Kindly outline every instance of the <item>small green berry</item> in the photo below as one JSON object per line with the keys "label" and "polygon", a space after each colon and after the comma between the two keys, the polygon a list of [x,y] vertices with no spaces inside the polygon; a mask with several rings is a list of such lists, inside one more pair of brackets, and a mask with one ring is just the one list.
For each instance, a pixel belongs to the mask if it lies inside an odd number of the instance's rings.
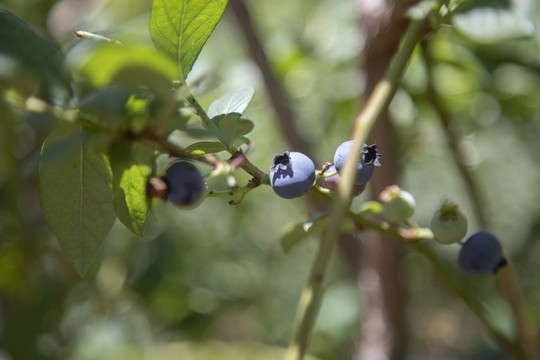
{"label": "small green berry", "polygon": [[379,198],[383,204],[382,215],[388,220],[394,222],[400,222],[405,221],[412,217],[415,211],[416,203],[412,194],[400,188],[396,185],[393,185],[388,187],[380,193]]}
{"label": "small green berry", "polygon": [[445,202],[434,214],[431,220],[430,227],[434,235],[436,241],[442,244],[452,244],[460,241],[464,239],[467,233],[468,227],[468,223],[466,218],[459,210],[457,205]]}

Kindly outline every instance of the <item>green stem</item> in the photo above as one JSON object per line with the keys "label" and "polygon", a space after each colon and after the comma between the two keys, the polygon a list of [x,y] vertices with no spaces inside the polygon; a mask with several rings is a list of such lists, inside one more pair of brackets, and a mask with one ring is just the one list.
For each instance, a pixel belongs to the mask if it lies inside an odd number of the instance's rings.
{"label": "green stem", "polygon": [[259,179],[260,183],[266,185],[270,185],[270,179],[268,174],[261,170],[250,162],[246,157],[241,164],[238,166],[241,168],[246,172],[251,175],[255,178]]}
{"label": "green stem", "polygon": [[308,282],[301,295],[297,310],[294,335],[286,354],[286,360],[298,360],[303,358],[307,350],[309,340],[322,298],[323,290],[322,286],[327,266],[332,254],[341,223],[350,202],[356,165],[359,161],[361,146],[363,145],[377,120],[389,103],[398,86],[399,81],[403,73],[407,63],[419,39],[424,21],[423,19],[411,22],[404,37],[404,41],[393,60],[386,76],[375,88],[363,109],[356,118],[353,134],[354,144],[344,168],[337,191],[337,197],[331,212],[328,226],[323,233],[320,241],[318,250],[312,267]]}

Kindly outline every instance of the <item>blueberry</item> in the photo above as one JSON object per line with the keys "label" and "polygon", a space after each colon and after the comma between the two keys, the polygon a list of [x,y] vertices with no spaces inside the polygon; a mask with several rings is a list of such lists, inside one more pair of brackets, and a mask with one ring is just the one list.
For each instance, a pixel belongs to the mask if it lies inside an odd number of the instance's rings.
{"label": "blueberry", "polygon": [[484,276],[491,273],[496,274],[500,268],[504,267],[508,263],[502,252],[502,247],[496,236],[487,231],[479,231],[468,238],[460,250],[458,260],[460,267],[468,274],[472,276]]}
{"label": "blueberry", "polygon": [[167,185],[167,195],[164,197],[174,205],[181,208],[191,208],[198,204],[203,194],[205,187],[205,182],[200,170],[191,163],[184,161],[179,161],[174,163],[167,169],[163,179]]}
{"label": "blueberry", "polygon": [[[355,185],[361,185],[367,183],[370,179],[372,177],[374,168],[381,166],[379,159],[381,155],[377,153],[377,147],[375,144],[369,145],[363,144],[362,151],[359,162],[357,166],[357,171],[355,181]],[[355,141],[353,140],[348,140],[337,147],[334,157],[334,165],[339,173],[343,167]]]}
{"label": "blueberry", "polygon": [[433,215],[429,226],[432,231],[436,241],[442,244],[452,244],[461,241],[466,236],[468,227],[467,219],[459,210],[457,205],[445,202]]}
{"label": "blueberry", "polygon": [[276,154],[273,160],[273,164],[270,169],[270,180],[272,188],[277,195],[284,198],[289,199],[300,197],[309,191],[315,182],[315,166],[312,160],[304,154],[297,152],[289,152],[287,151],[283,154]]}
{"label": "blueberry", "polygon": [[394,222],[400,222],[408,220],[414,214],[416,205],[415,200],[412,194],[400,188],[396,185],[391,185],[386,188],[379,194],[379,198],[383,204],[382,215],[388,220]]}
{"label": "blueberry", "polygon": [[[328,189],[335,190],[337,189],[338,184],[341,180],[340,176],[336,171],[335,165],[332,164],[326,171],[327,175],[328,174],[336,173],[334,175],[324,178],[325,183]],[[363,184],[359,185],[354,185],[352,191],[352,197],[355,197],[363,193],[366,187],[366,184]]]}

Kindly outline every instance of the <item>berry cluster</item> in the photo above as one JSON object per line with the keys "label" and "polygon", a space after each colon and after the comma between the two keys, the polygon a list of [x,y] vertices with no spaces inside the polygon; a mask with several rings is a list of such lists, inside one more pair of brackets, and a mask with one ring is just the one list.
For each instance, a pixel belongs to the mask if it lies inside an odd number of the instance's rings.
{"label": "berry cluster", "polygon": [[[468,228],[467,219],[456,205],[445,202],[434,214],[430,223],[430,228],[436,242],[447,245],[457,243],[462,245],[459,253],[458,264],[470,276],[480,276],[497,273],[507,262],[500,243],[496,236],[486,231],[479,231],[464,241]],[[355,143],[351,140],[340,144],[334,155],[334,164],[327,163],[321,172],[317,172],[313,161],[303,153],[286,151],[282,154],[275,154],[269,174],[269,178],[273,191],[279,196],[286,199],[298,198],[306,194],[315,184],[318,176],[322,176],[327,189],[336,190],[341,179],[340,174]],[[150,195],[167,200],[177,207],[185,209],[196,207],[205,196],[205,180],[198,168],[188,161],[176,161],[169,166],[163,177],[150,179]],[[396,225],[406,222],[412,217],[415,211],[416,203],[412,194],[392,184],[379,194],[380,212],[387,221]],[[364,145],[361,150],[361,155],[357,165],[352,195],[356,196],[362,193],[373,174],[375,167],[381,166],[376,145]]]}
{"label": "berry cluster", "polygon": [[[282,154],[275,154],[273,164],[270,168],[270,179],[271,185],[275,193],[279,196],[288,199],[296,198],[305,195],[313,186],[316,179],[315,166],[312,160],[304,154],[297,152],[286,152]],[[353,191],[353,196],[359,195],[365,188],[367,182],[371,179],[375,167],[381,166],[379,159],[381,155],[377,153],[377,148],[375,144],[369,146],[364,144],[359,162],[358,162]],[[335,190],[340,180],[340,173],[345,164],[347,158],[351,152],[354,140],[350,140],[341,144],[337,149],[334,156],[334,164],[330,165],[326,172],[329,176],[325,177],[325,183],[329,189]]]}
{"label": "berry cluster", "polygon": [[[150,178],[149,183],[149,196],[161,198],[169,201],[174,205],[180,208],[192,208],[198,205],[204,197],[205,185],[204,177],[192,163],[185,161],[179,161],[173,163],[166,171],[165,175],[160,178]],[[313,161],[307,156],[299,152],[291,152],[287,151],[282,154],[275,154],[269,175],[270,183],[275,193],[282,198],[291,199],[300,197],[306,194],[314,185],[318,176]],[[353,196],[359,195],[365,188],[373,173],[374,168],[381,166],[379,159],[381,155],[377,153],[376,145],[364,145],[358,166],[353,192]],[[334,157],[336,164],[329,165],[324,172],[325,182],[328,189],[335,190],[340,180],[340,172],[351,150],[353,142],[352,140],[339,145]]]}
{"label": "berry cluster", "polygon": [[[496,236],[487,231],[480,231],[475,233],[462,243],[467,233],[468,227],[467,219],[459,210],[457,205],[446,202],[434,214],[430,223],[430,228],[436,241],[446,245],[460,243],[462,246],[459,252],[458,263],[461,269],[471,276],[483,276],[496,273],[507,264],[500,241]],[[393,185],[386,188],[379,196],[382,206],[381,212],[385,219],[393,223],[405,222],[414,214],[415,206],[415,201],[412,194]]]}
{"label": "berry cluster", "polygon": [[[500,269],[506,265],[507,261],[504,255],[500,241],[495,235],[487,231],[482,230],[477,232],[472,235],[463,243],[458,256],[458,264],[468,275],[475,276],[483,276],[491,274],[496,274]],[[459,210],[457,205],[445,202],[434,214],[431,220],[430,225],[435,240],[440,243],[446,245],[456,243],[461,243],[467,233],[468,224],[465,216]]]}

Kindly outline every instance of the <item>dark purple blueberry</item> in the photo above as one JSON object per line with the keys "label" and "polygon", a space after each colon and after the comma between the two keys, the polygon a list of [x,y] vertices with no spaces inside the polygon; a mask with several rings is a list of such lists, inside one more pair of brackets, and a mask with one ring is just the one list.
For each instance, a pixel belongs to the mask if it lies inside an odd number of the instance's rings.
{"label": "dark purple blueberry", "polygon": [[502,247],[496,236],[487,231],[479,231],[468,238],[460,250],[458,260],[460,267],[468,274],[472,276],[484,276],[490,274],[496,274],[498,270],[506,265],[507,261],[502,251]]}
{"label": "dark purple blueberry", "polygon": [[174,162],[167,170],[163,178],[167,185],[167,190],[166,199],[176,206],[182,208],[189,208],[197,205],[203,194],[205,187],[205,182],[203,176],[196,166],[189,162],[185,161]]}

